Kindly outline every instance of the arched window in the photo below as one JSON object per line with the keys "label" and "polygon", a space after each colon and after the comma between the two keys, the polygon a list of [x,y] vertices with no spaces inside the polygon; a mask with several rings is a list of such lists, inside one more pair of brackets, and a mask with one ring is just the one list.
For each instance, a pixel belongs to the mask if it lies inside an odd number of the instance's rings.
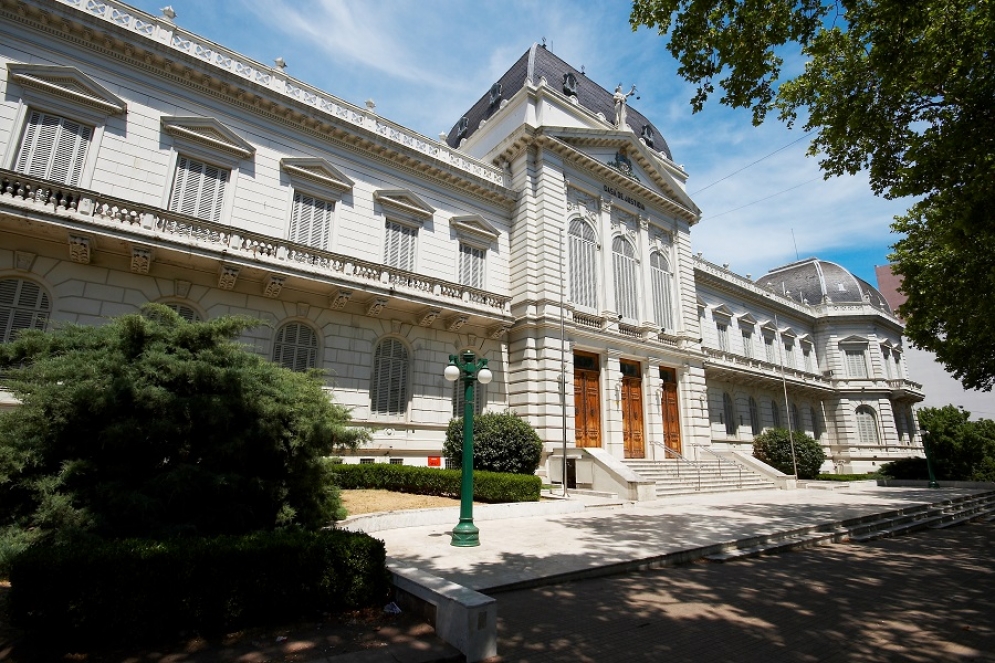
{"label": "arched window", "polygon": [[874,445],[880,445],[880,439],[874,409],[866,405],[861,405],[856,410],[856,416],[858,436],[861,444],[869,446]]}
{"label": "arched window", "polygon": [[44,330],[51,307],[50,298],[39,285],[31,281],[14,278],[0,279],[0,341],[5,343],[14,339],[20,330],[31,329]]}
{"label": "arched window", "polygon": [[198,312],[186,304],[171,302],[163,304],[168,308],[174,311],[182,318],[188,322],[201,322],[201,317]]}
{"label": "arched window", "polygon": [[615,286],[615,293],[617,312],[626,318],[634,319],[638,317],[638,299],[637,270],[635,250],[631,243],[622,237],[616,237],[613,241],[613,255]]}
{"label": "arched window", "polygon": [[274,345],[273,361],[286,368],[296,371],[303,371],[316,367],[318,342],[316,333],[308,326],[297,322],[287,324],[278,329]]}
{"label": "arched window", "polygon": [[753,397],[749,397],[749,410],[751,429],[753,435],[759,435],[762,431],[762,427],[758,411],[757,401]]}
{"label": "arched window", "polygon": [[776,402],[772,400],[771,403],[771,408],[773,427],[776,428],[781,428],[782,426],[781,417],[780,413],[779,408]]}
{"label": "arched window", "polygon": [[813,439],[819,440],[822,434],[822,423],[815,408],[810,406],[810,414],[812,422]]}
{"label": "arched window", "polygon": [[372,411],[377,414],[386,415],[403,415],[406,411],[408,396],[409,353],[406,347],[400,340],[389,338],[381,341],[376,347],[374,354],[371,394]]}
{"label": "arched window", "polygon": [[597,309],[597,241],[595,232],[591,225],[582,219],[575,219],[570,223],[569,236],[569,257],[570,300],[574,305]]}
{"label": "arched window", "polygon": [[672,309],[673,305],[673,278],[668,259],[658,251],[654,251],[650,257],[654,315],[655,321],[662,329],[674,330]]}
{"label": "arched window", "polygon": [[791,416],[792,424],[794,431],[802,431],[800,412],[796,404],[792,403],[791,406]]}
{"label": "arched window", "polygon": [[[465,385],[463,379],[458,379],[453,382],[452,403],[452,415],[455,419],[464,417],[465,401]],[[486,386],[478,381],[474,386],[474,415],[481,414],[486,400]]]}
{"label": "arched window", "polygon": [[737,425],[735,419],[735,412],[732,397],[727,393],[723,393],[723,408],[725,428],[727,435],[736,435],[737,431]]}

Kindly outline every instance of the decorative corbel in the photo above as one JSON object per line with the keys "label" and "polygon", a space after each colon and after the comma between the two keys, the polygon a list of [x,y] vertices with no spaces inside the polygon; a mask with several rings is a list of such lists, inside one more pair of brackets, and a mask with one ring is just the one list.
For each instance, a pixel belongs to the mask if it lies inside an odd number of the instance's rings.
{"label": "decorative corbel", "polygon": [[263,292],[264,296],[271,298],[278,298],[287,279],[284,277],[274,275],[270,275],[264,286]]}
{"label": "decorative corbel", "polygon": [[442,312],[438,309],[428,309],[419,314],[419,326],[426,327],[431,327]]}
{"label": "decorative corbel", "polygon": [[373,317],[379,316],[382,312],[388,301],[386,298],[375,298],[368,304],[366,312],[367,315]]}
{"label": "decorative corbel", "polygon": [[468,320],[468,316],[464,315],[459,315],[448,319],[446,322],[446,326],[449,331],[457,331],[465,325]]}
{"label": "decorative corbel", "polygon": [[89,264],[91,260],[91,240],[87,237],[69,234],[70,261],[81,264]]}
{"label": "decorative corbel", "polygon": [[232,290],[234,287],[240,270],[236,267],[226,265],[222,265],[220,268],[218,287],[224,290]]}
{"label": "decorative corbel", "polygon": [[348,303],[353,293],[351,290],[339,290],[336,294],[330,297],[330,308],[334,310],[340,310]]}
{"label": "decorative corbel", "polygon": [[133,273],[140,274],[148,274],[153,259],[151,249],[133,246],[132,251],[130,268]]}
{"label": "decorative corbel", "polygon": [[489,338],[497,340],[501,338],[510,331],[512,325],[508,324],[503,324],[492,327],[487,330],[487,334]]}

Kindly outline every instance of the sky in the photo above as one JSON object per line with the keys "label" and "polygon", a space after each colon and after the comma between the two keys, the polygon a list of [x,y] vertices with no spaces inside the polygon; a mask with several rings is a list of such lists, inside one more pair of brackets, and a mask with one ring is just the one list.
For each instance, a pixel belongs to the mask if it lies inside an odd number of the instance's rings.
{"label": "sky", "polygon": [[[731,110],[712,100],[701,113],[693,114],[689,101],[694,89],[676,75],[677,63],[667,51],[665,39],[647,28],[632,32],[628,22],[630,4],[622,0],[506,0],[491,2],[440,0],[343,1],[339,0],[215,0],[172,0],[177,25],[267,65],[284,57],[288,74],[359,106],[373,98],[378,114],[433,139],[450,128],[534,42],[542,43],[605,88],[637,86],[639,98],[629,102],[661,129],[676,161],[689,173],[688,190],[704,214],[692,231],[692,249],[716,265],[728,263],[734,272],[756,278],[779,265],[813,256],[838,263],[875,285],[874,266],[885,264],[895,237],[888,228],[894,216],[905,213],[910,201],[889,201],[873,196],[864,175],[823,180],[817,158],[806,156],[809,139],[801,128],[789,129],[774,118],[755,128],[748,110]],[[130,4],[158,16],[163,1],[133,0]]]}

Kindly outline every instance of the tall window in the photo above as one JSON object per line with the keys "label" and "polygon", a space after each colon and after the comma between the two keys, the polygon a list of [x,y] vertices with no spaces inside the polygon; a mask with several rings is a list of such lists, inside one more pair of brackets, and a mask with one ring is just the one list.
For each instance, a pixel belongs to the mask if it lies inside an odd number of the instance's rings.
{"label": "tall window", "polygon": [[861,405],[856,410],[856,416],[858,436],[861,444],[866,446],[879,445],[880,441],[874,409],[866,405]]}
{"label": "tall window", "polygon": [[802,429],[800,412],[796,404],[792,403],[791,406],[791,414],[793,429],[796,431],[801,431]]}
{"label": "tall window", "polygon": [[762,427],[760,419],[756,400],[752,396],[749,399],[749,412],[752,435],[759,435],[762,431]]}
{"label": "tall window", "polygon": [[719,349],[725,352],[729,352],[730,350],[728,323],[726,322],[716,322],[716,326],[717,332]]}
{"label": "tall window", "polygon": [[0,279],[0,342],[6,343],[14,339],[20,330],[31,329],[44,330],[51,307],[48,295],[36,284],[30,281],[13,279]]}
{"label": "tall window", "polygon": [[781,428],[782,426],[780,411],[778,406],[776,402],[772,400],[771,403],[772,420],[774,428]]}
{"label": "tall window", "polygon": [[409,355],[407,349],[400,340],[388,338],[378,344],[374,352],[374,358],[371,391],[372,411],[377,414],[388,415],[402,415],[406,412],[408,397],[408,385]]}
{"label": "tall window", "polygon": [[323,250],[328,248],[328,240],[334,207],[333,202],[314,197],[295,190],[293,201],[293,208],[288,240]]}
{"label": "tall window", "polygon": [[459,279],[460,284],[476,288],[484,288],[484,276],[485,250],[467,244],[461,243],[459,247],[460,253]]}
{"label": "tall window", "polygon": [[867,378],[866,353],[866,348],[861,346],[848,346],[844,348],[845,360],[848,377],[853,378]]}
{"label": "tall window", "polygon": [[665,329],[674,330],[672,309],[673,307],[673,276],[667,259],[662,253],[655,251],[650,255],[653,296],[653,304],[656,324]]}
{"label": "tall window", "polygon": [[735,435],[737,431],[737,424],[735,420],[735,412],[732,397],[727,393],[723,393],[723,409],[725,429],[727,435]]}
{"label": "tall window", "polygon": [[894,365],[894,378],[901,379],[903,375],[901,364],[901,354],[898,350],[893,350],[892,354]]}
{"label": "tall window", "polygon": [[573,304],[593,309],[597,309],[597,262],[596,258],[597,244],[596,235],[593,228],[585,220],[575,219],[570,223],[569,236],[569,258],[570,300]]}
{"label": "tall window", "polygon": [[78,186],[86,154],[93,132],[91,127],[58,116],[31,110],[15,166],[18,172],[72,186]]}
{"label": "tall window", "polygon": [[281,327],[277,332],[274,346],[273,361],[286,368],[296,371],[303,371],[316,367],[318,342],[316,334],[309,326],[299,323],[290,323]]}
{"label": "tall window", "polygon": [[810,414],[812,422],[813,438],[818,441],[822,435],[822,423],[815,408],[810,406]]}
{"label": "tall window", "polygon": [[621,237],[616,237],[613,241],[613,255],[616,299],[616,305],[619,313],[626,318],[638,318],[638,302],[637,273],[635,251],[631,243]]}
{"label": "tall window", "polygon": [[790,368],[795,368],[794,343],[789,339],[785,339],[783,347],[784,347],[784,365]]}
{"label": "tall window", "polygon": [[[453,382],[452,405],[453,411],[452,415],[455,419],[464,417],[465,402],[465,385],[463,380],[457,380]],[[474,388],[474,415],[481,414],[485,400],[485,385],[477,382]]]}
{"label": "tall window", "polygon": [[747,358],[753,358],[753,333],[749,330],[742,330],[742,338],[744,354]]}
{"label": "tall window", "polygon": [[386,223],[386,234],[384,260],[385,265],[409,271],[414,271],[415,261],[415,245],[417,237],[417,228],[389,220]]}
{"label": "tall window", "polygon": [[772,363],[777,363],[776,353],[774,343],[774,336],[764,334],[765,357],[767,362]]}
{"label": "tall window", "polygon": [[802,350],[804,365],[804,370],[808,372],[814,372],[813,361],[813,349],[811,344],[807,343],[802,343]]}
{"label": "tall window", "polygon": [[231,176],[229,170],[194,160],[184,156],[179,156],[177,162],[169,205],[170,210],[214,222],[220,222],[226,185]]}

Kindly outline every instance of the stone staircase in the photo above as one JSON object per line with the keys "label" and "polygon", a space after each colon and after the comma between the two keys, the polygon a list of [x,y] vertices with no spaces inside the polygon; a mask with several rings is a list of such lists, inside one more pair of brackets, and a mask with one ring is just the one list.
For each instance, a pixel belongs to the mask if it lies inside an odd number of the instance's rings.
{"label": "stone staircase", "polygon": [[624,461],[628,467],[642,477],[656,482],[656,497],[661,498],[680,495],[771,489],[776,488],[775,482],[770,478],[756,472],[732,460],[714,459],[694,461],[681,458],[661,461],[634,459],[628,459]]}

